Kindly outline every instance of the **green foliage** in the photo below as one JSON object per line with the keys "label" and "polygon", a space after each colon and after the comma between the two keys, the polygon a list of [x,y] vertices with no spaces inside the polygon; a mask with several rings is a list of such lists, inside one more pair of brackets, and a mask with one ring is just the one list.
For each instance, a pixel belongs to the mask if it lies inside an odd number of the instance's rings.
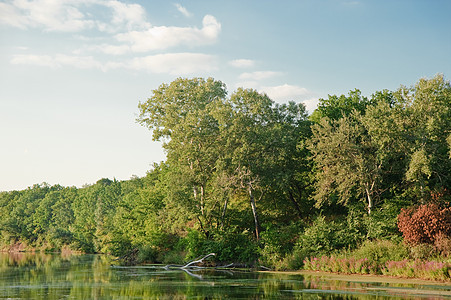
{"label": "green foliage", "polygon": [[304,260],[304,269],[308,270],[340,273],[351,274],[381,274],[380,266],[376,263],[365,258],[361,259],[357,259],[353,257],[347,258],[348,257],[324,256],[318,257],[309,257]]}
{"label": "green foliage", "polygon": [[149,262],[153,263],[158,261],[157,255],[158,257],[158,251],[153,247],[149,245],[147,245],[140,247],[138,250],[137,259],[136,257],[137,263],[140,263]]}
{"label": "green foliage", "polygon": [[293,262],[296,260],[295,255],[291,255],[296,244],[298,237],[302,231],[302,225],[298,223],[292,223],[288,225],[277,226],[271,223],[268,223],[264,225],[265,229],[262,233],[261,241],[262,247],[260,251],[260,262],[266,266],[279,267],[280,262],[286,258],[288,256],[292,257],[284,263],[288,269],[288,264],[293,265],[297,263]]}
{"label": "green foliage", "polygon": [[356,89],[349,92],[348,96],[343,95],[339,96],[333,95],[329,95],[327,99],[319,99],[319,103],[317,108],[312,115],[310,119],[316,123],[320,122],[324,118],[331,120],[337,120],[343,117],[350,115],[353,111],[357,111],[361,113],[364,113],[368,105],[372,105],[372,101],[367,98],[362,96],[360,90]]}
{"label": "green foliage", "polygon": [[408,261],[407,259],[402,261],[388,261],[382,269],[382,273],[385,275],[412,278],[418,278],[430,280],[443,281],[449,281],[451,278],[451,264],[443,262],[431,261],[426,262],[421,260]]}
{"label": "green foliage", "polygon": [[379,240],[371,241],[366,241],[357,249],[351,254],[357,258],[361,259],[365,258],[380,265],[384,265],[386,262],[391,260],[394,261],[402,260],[408,257],[409,252],[407,247],[401,243],[397,243],[386,240]]}
{"label": "green foliage", "polygon": [[209,253],[215,253],[214,261],[223,262],[248,263],[254,263],[258,257],[258,245],[253,241],[252,236],[245,232],[241,233],[233,232],[222,232],[214,235],[209,239],[205,238],[199,231],[191,230],[185,238],[186,252],[187,250],[186,260],[190,260]]}
{"label": "green foliage", "polygon": [[[441,74],[431,79],[421,79],[410,88],[402,86],[397,91],[377,91],[368,99],[357,89],[348,94],[321,99],[318,108],[308,120],[304,105],[292,102],[277,104],[266,95],[251,89],[238,89],[228,97],[225,84],[211,78],[177,79],[154,90],[148,100],[139,104],[139,123],[152,130],[154,139],[162,142],[167,154],[167,160],[153,166],[145,177],[122,181],[103,179],[81,188],[53,186],[43,183],[24,190],[0,193],[0,227],[2,248],[18,243],[39,249],[56,249],[67,248],[92,253],[107,253],[123,257],[137,252],[137,261],[179,263],[213,252],[218,262],[260,263],[278,269],[300,268],[305,262],[317,264],[307,257],[326,254],[324,261],[345,272],[382,272],[389,261],[401,261],[408,256],[415,259],[424,259],[432,257],[448,258],[451,247],[449,209],[451,178],[451,85]],[[416,245],[407,254],[399,244],[398,224],[405,239]],[[422,205],[431,202],[441,205],[440,209]],[[341,253],[343,257],[330,257],[331,253]],[[392,270],[405,268],[394,263]],[[345,255],[358,256],[353,260]]]}
{"label": "green foliage", "polygon": [[312,255],[316,255],[330,253],[337,249],[350,248],[354,247],[360,239],[360,235],[354,229],[348,227],[346,223],[326,220],[326,217],[321,215],[316,218],[311,226],[306,228],[303,234],[300,236],[296,247]]}

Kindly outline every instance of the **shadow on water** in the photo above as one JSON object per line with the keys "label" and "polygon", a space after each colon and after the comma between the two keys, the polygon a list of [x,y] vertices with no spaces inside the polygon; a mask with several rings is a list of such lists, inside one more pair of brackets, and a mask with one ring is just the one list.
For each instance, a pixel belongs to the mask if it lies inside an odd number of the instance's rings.
{"label": "shadow on water", "polygon": [[19,253],[0,253],[0,299],[160,299],[330,299],[451,299],[451,285],[406,283],[365,282],[331,279],[326,276],[311,274],[301,274],[249,272],[232,270],[188,270],[165,270],[156,266],[119,267],[111,265],[111,261],[107,256],[95,255],[62,255]]}

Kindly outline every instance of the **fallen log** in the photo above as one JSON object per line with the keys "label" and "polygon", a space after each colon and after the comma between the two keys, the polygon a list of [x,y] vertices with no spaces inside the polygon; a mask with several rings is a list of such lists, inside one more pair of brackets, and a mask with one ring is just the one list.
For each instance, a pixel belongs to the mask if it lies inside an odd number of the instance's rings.
{"label": "fallen log", "polygon": [[217,254],[213,253],[210,253],[200,258],[187,263],[188,264],[182,265],[167,265],[163,268],[166,269],[183,269],[181,270],[190,269],[202,269],[206,267],[195,266],[195,264],[201,263],[207,258],[211,256],[215,256]]}

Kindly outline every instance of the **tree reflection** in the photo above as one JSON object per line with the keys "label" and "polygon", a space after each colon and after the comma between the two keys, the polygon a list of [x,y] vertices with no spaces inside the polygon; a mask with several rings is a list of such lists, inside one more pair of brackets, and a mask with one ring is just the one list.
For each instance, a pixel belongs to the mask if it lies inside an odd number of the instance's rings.
{"label": "tree reflection", "polygon": [[[409,294],[401,294],[396,290],[406,290],[420,287],[405,285],[396,287],[387,283],[371,283],[349,282],[345,280],[331,280],[318,275],[305,276],[297,274],[279,273],[249,272],[230,270],[223,271],[207,270],[190,271],[174,270],[167,271],[160,268],[149,266],[125,267],[111,266],[111,261],[107,256],[97,255],[68,255],[64,256],[38,253],[0,253],[0,298],[45,299],[115,299],[119,298],[158,299],[221,299],[225,298],[278,299],[360,299],[388,298],[393,299],[393,295],[403,298]],[[443,291],[448,291],[444,286]]]}

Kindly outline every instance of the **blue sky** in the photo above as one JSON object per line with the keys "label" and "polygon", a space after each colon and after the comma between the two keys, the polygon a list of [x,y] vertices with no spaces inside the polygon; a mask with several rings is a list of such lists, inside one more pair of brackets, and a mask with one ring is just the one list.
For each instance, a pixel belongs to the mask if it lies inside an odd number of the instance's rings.
{"label": "blue sky", "polygon": [[0,3],[0,191],[22,189],[43,182],[68,186],[80,186],[94,183],[101,178],[129,179],[132,175],[143,176],[153,163],[165,160],[161,144],[151,141],[151,132],[135,123],[138,103],[150,97],[153,89],[178,77],[213,77],[224,82],[231,94],[237,87],[254,88],[267,94],[278,103],[292,100],[305,103],[311,112],[319,99],[331,94],[342,94],[358,87],[368,97],[377,90],[398,88],[401,84],[410,86],[420,78],[442,73],[448,81],[451,73],[451,1],[443,0],[425,1],[349,1],[345,0],[277,1],[262,0],[192,1],[56,0],[7,0]]}

